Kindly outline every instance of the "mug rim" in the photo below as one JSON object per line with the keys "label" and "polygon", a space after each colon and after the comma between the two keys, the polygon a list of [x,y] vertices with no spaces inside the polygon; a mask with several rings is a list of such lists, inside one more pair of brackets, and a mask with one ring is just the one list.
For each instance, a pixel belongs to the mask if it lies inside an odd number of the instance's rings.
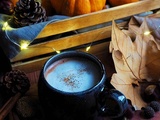
{"label": "mug rim", "polygon": [[[92,54],[86,52],[73,50],[68,50],[70,51],[65,51],[55,55],[51,56],[45,63],[42,70],[42,74],[44,79],[43,79],[45,84],[46,84],[48,88],[62,94],[71,95],[77,95],[89,93],[98,87],[99,85],[104,83],[105,81],[105,79],[107,79],[106,71],[104,66],[100,60],[95,56]],[[76,57],[84,55],[87,57],[85,58],[88,58],[93,61],[96,62],[96,63],[99,67],[101,69],[100,73],[101,71],[101,77],[99,78],[101,78],[95,85],[88,89],[82,91],[74,92],[70,92],[64,91],[57,89],[49,84],[46,79],[44,75],[45,71],[47,68],[48,67],[47,64],[54,59],[64,55],[65,53],[65,55],[69,54],[67,55],[72,54],[76,54],[69,57]],[[69,58],[65,56],[63,57],[61,58]],[[61,59],[58,59],[54,61],[60,60]]]}

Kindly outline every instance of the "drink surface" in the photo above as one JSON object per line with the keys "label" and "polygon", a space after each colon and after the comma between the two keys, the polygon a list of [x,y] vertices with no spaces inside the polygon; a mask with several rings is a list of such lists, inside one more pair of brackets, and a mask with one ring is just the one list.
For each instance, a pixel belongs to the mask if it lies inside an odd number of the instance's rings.
{"label": "drink surface", "polygon": [[45,73],[45,78],[47,81],[52,87],[61,91],[70,92],[79,92],[84,91],[91,88],[97,84],[101,79],[101,75],[99,66],[92,61],[82,58],[64,58],[53,63],[48,67]]}

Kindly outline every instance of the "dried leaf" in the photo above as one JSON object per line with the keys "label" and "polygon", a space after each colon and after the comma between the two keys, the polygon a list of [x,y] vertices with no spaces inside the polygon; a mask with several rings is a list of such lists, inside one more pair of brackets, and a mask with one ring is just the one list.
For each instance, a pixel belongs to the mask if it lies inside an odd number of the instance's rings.
{"label": "dried leaf", "polygon": [[122,92],[126,97],[126,98],[131,100],[132,104],[132,105],[136,107],[136,109],[140,109],[145,106],[146,106],[146,104],[142,99],[139,93],[140,93],[140,88],[138,84],[137,83],[133,83],[133,80],[128,78],[121,78],[120,79],[119,74],[113,74],[112,78],[112,82],[111,82],[114,87],[118,90]]}
{"label": "dried leaf", "polygon": [[145,30],[146,31],[150,31],[148,24],[146,21],[146,19],[145,18],[142,24],[139,28],[132,24],[131,26],[130,24],[130,30],[132,30],[132,32],[136,34],[137,38],[135,41],[135,43],[137,46],[137,50],[139,54],[142,57],[140,63],[141,61],[141,66],[145,69],[142,69],[142,74],[141,79],[145,79],[149,81],[159,81],[160,79],[160,73],[159,75],[160,67],[160,45],[158,41],[157,43],[157,40],[160,41],[159,39],[155,39],[156,37],[151,34],[147,35],[144,35]]}
{"label": "dried leaf", "polygon": [[112,39],[110,43],[110,52],[111,52],[115,67],[117,73],[113,74],[111,81],[111,83],[115,88],[119,90],[124,94],[126,95],[126,97],[132,101],[133,105],[136,105],[139,109],[145,105],[146,104],[142,99],[140,95],[140,87],[139,82],[143,82],[145,80],[149,81],[147,82],[154,81],[159,81],[160,79],[160,73],[159,75],[160,67],[160,48],[159,42],[160,40],[155,36],[159,36],[160,35],[153,36],[156,34],[152,34],[146,35],[143,33],[146,31],[150,31],[150,26],[148,26],[148,21],[144,18],[142,23],[141,24],[141,25],[136,21],[134,17],[130,20],[129,25],[129,29],[127,30],[122,30],[118,27],[114,21],[112,23]]}

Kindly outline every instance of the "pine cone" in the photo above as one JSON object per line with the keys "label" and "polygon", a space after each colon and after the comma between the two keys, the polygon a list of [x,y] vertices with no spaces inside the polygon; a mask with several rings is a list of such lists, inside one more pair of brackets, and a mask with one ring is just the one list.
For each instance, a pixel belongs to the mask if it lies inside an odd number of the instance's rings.
{"label": "pine cone", "polygon": [[14,25],[13,27],[22,27],[38,23],[45,21],[47,17],[46,16],[46,12],[44,8],[43,8],[39,2],[35,2],[34,0],[19,0],[16,5],[15,10],[14,8],[13,20],[14,21],[12,21]]}
{"label": "pine cone", "polygon": [[29,80],[25,73],[19,70],[11,70],[11,71],[6,73],[1,80],[1,84],[5,87],[8,94],[14,95],[19,92],[22,94],[23,94],[27,91],[29,90],[30,84]]}
{"label": "pine cone", "polygon": [[14,6],[13,3],[9,0],[0,0],[0,13],[9,15],[13,14],[14,10]]}

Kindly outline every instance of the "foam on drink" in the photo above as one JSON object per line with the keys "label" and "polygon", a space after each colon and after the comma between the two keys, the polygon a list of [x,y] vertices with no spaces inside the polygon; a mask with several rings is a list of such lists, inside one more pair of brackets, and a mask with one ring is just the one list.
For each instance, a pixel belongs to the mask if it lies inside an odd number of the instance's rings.
{"label": "foam on drink", "polygon": [[84,91],[91,88],[97,84],[101,79],[101,75],[99,66],[92,61],[89,60],[84,58],[64,58],[62,59],[57,61],[51,64],[47,69],[45,73],[45,78],[47,81],[52,87],[61,91],[70,92],[79,92]]}

